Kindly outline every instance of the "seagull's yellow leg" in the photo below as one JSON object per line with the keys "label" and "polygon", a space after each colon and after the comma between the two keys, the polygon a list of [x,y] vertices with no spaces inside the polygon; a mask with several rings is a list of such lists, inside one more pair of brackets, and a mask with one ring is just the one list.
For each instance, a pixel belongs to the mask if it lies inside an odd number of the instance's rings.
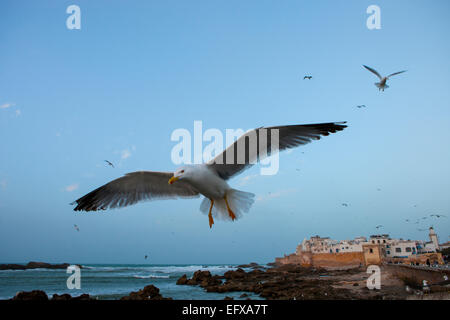
{"label": "seagull's yellow leg", "polygon": [[227,196],[226,193],[224,199],[227,207],[228,213],[232,220],[234,221],[236,218],[236,217],[234,213],[230,208],[227,200]]}
{"label": "seagull's yellow leg", "polygon": [[208,216],[209,218],[209,225],[211,229],[213,227],[211,226],[215,223],[214,222],[212,215],[212,210],[214,202],[214,200],[212,199],[210,199],[211,203]]}

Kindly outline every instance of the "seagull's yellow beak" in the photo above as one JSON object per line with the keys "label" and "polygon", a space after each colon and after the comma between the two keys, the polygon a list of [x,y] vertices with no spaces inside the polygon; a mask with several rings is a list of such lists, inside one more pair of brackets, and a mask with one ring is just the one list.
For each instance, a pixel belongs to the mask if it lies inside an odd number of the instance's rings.
{"label": "seagull's yellow beak", "polygon": [[168,182],[168,184],[172,184],[176,181],[179,180],[179,177],[176,177],[174,176],[170,178]]}

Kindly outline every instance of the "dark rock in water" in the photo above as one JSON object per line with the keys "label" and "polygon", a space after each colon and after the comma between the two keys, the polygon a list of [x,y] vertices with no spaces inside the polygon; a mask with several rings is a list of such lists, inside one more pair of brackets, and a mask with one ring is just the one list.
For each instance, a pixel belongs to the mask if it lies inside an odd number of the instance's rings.
{"label": "dark rock in water", "polygon": [[177,280],[176,284],[179,285],[199,285],[202,287],[206,287],[210,286],[219,285],[222,283],[221,279],[222,277],[215,275],[217,276],[212,276],[210,272],[211,271],[205,271],[199,270],[197,271],[196,271],[191,279],[188,279],[186,275],[184,275]]}
{"label": "dark rock in water", "polygon": [[[18,270],[35,269],[39,268],[52,269],[67,269],[67,267],[71,265],[67,263],[57,264],[51,264],[43,262],[29,262],[29,263],[25,265],[15,264],[0,264],[0,270]],[[81,265],[77,265],[77,266],[81,268]]]}
{"label": "dark rock in water", "polygon": [[224,299],[225,300],[234,300],[234,298],[226,296]]}
{"label": "dark rock in water", "polygon": [[69,294],[61,294],[63,295],[54,294],[51,300],[54,301],[58,301],[77,300],[96,300],[92,298],[91,298],[89,294],[81,294],[80,296],[74,297],[73,297]]}
{"label": "dark rock in water", "polygon": [[178,285],[186,285],[188,281],[187,276],[185,273],[184,275],[179,278],[176,283]]}
{"label": "dark rock in water", "polygon": [[239,297],[242,298],[247,297],[249,296],[245,293],[244,293]]}
{"label": "dark rock in water", "polygon": [[153,285],[147,285],[142,289],[137,292],[132,292],[127,296],[122,297],[120,300],[172,300],[172,298],[164,298],[159,292],[159,288],[158,288]]}
{"label": "dark rock in water", "polygon": [[232,270],[225,272],[224,275],[225,279],[229,280],[230,279],[242,278],[246,276],[246,272],[243,269],[239,268],[238,269],[234,271]]}
{"label": "dark rock in water", "polygon": [[248,264],[238,265],[237,268],[261,268],[263,267],[258,264],[254,262],[252,262]]}
{"label": "dark rock in water", "polygon": [[210,271],[203,271],[199,270],[195,272],[192,278],[196,283],[199,283],[206,279],[207,279],[211,278],[211,274]]}
{"label": "dark rock in water", "polygon": [[44,291],[38,290],[32,290],[34,291],[26,292],[22,291],[17,293],[16,296],[11,299],[12,300],[25,300],[44,301],[53,300],[51,301],[56,301],[79,300],[93,300],[95,299],[91,298],[89,294],[83,294],[79,296],[75,297],[73,297],[69,294],[60,294],[62,295],[54,294],[50,300]]}
{"label": "dark rock in water", "polygon": [[58,301],[62,301],[71,300],[72,298],[70,294],[64,294],[60,295],[56,294],[53,294],[52,299],[53,300]]}
{"label": "dark rock in water", "polygon": [[32,300],[37,301],[47,301],[49,300],[47,295],[44,291],[38,290],[34,290],[30,292],[19,291],[11,300],[15,300],[26,301]]}

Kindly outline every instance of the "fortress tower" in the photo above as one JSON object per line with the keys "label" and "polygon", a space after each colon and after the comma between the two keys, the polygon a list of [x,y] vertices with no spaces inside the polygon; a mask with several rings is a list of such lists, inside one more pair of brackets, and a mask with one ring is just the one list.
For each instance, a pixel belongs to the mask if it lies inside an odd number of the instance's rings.
{"label": "fortress tower", "polygon": [[429,237],[431,241],[434,245],[437,251],[438,249],[439,251],[439,243],[437,235],[434,230],[433,227],[430,227],[429,230]]}

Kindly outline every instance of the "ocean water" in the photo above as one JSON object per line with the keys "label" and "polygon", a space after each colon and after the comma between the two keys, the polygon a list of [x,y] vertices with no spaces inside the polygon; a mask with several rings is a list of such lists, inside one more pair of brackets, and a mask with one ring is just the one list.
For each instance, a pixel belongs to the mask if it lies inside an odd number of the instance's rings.
{"label": "ocean water", "polygon": [[[152,284],[159,288],[161,294],[165,297],[170,297],[174,299],[181,299],[198,300],[202,299],[211,300],[221,300],[228,296],[237,299],[247,299],[238,297],[244,292],[210,293],[198,286],[176,285],[176,281],[185,273],[190,279],[196,270],[209,270],[212,275],[222,275],[229,270],[235,270],[237,266],[229,265],[153,265],[149,264],[139,265],[124,265],[88,264],[81,267],[81,289],[67,289],[67,279],[71,274],[66,273],[66,269],[40,269],[18,270],[0,270],[0,299],[11,299],[18,291],[44,290],[50,298],[54,294],[60,294],[67,293],[73,296],[77,296],[86,293],[99,299],[112,300],[119,299],[133,291],[138,291],[147,285]],[[248,296],[252,299],[262,299],[258,296],[247,292]],[[250,269],[243,269],[250,272]]]}

